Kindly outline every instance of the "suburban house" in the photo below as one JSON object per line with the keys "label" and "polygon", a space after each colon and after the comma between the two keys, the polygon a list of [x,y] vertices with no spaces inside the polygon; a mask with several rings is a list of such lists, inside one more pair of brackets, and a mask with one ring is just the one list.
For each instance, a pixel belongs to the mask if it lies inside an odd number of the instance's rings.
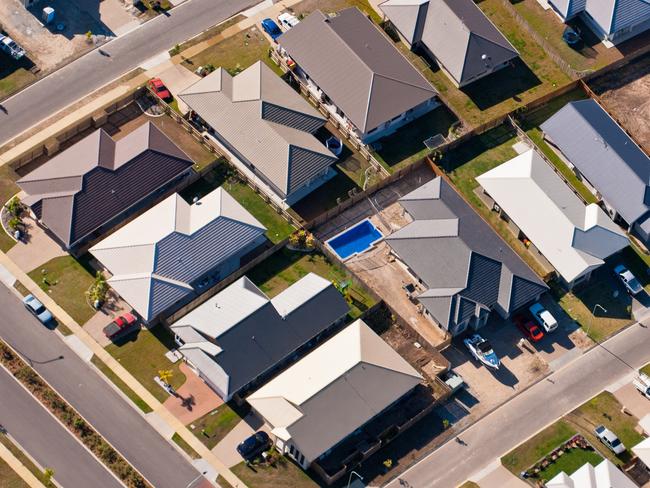
{"label": "suburban house", "polygon": [[234,77],[221,67],[181,92],[178,97],[191,109],[191,116],[199,118],[206,127],[209,134],[232,156],[232,160],[244,174],[249,174],[269,188],[279,201],[291,205],[334,176],[336,172],[330,167],[338,159],[314,135],[325,123],[325,119],[304,99],[262,62],[258,62]]}
{"label": "suburban house", "polygon": [[140,209],[157,196],[173,188],[192,171],[193,161],[152,123],[146,123],[116,142],[104,130],[99,129],[51,159],[16,182],[28,195],[22,200],[31,210],[35,216],[58,240],[68,251],[97,238],[126,219],[128,215]]}
{"label": "suburban house", "polygon": [[518,237],[529,243],[529,249],[540,253],[553,267],[569,287],[589,279],[592,272],[604,263],[605,259],[626,247],[629,242],[623,231],[615,224],[597,204],[585,204],[535,150],[531,149],[477,177],[487,197],[494,201],[493,209],[498,210]]}
{"label": "suburban house", "polygon": [[397,30],[401,38],[412,50],[421,52],[435,61],[457,87],[462,87],[503,68],[519,56],[518,52],[476,5],[473,0],[387,0],[378,6]]}
{"label": "suburban house", "polygon": [[646,246],[650,245],[650,159],[643,151],[595,100],[589,99],[569,103],[541,125],[545,139],[574,171],[581,180],[599,199],[611,218],[639,238]]}
{"label": "suburban house", "polygon": [[186,361],[208,385],[212,388],[226,401],[262,384],[271,375],[291,362],[343,323],[349,309],[344,298],[331,282],[317,275],[310,273],[273,298],[269,298],[246,277],[241,278],[171,325],[177,344]]}
{"label": "suburban house", "polygon": [[636,488],[637,486],[623,471],[610,461],[605,458],[595,467],[589,463],[583,464],[579,469],[569,476],[564,471],[559,473],[553,478],[545,483],[546,488]]}
{"label": "suburban house", "polygon": [[145,321],[150,322],[179,302],[192,298],[239,268],[243,258],[266,242],[265,227],[260,223],[222,188],[218,188],[191,205],[177,194],[172,195],[91,248],[90,251],[112,275],[108,281],[111,287],[130,304]]}
{"label": "suburban house", "polygon": [[414,220],[385,239],[396,257],[420,283],[426,289],[417,296],[425,316],[442,329],[454,335],[463,333],[468,327],[475,330],[485,325],[492,310],[496,310],[501,317],[508,318],[513,312],[538,299],[548,288],[526,263],[514,252],[470,206],[446,180],[439,176],[403,197],[398,202]]}
{"label": "suburban house", "polygon": [[314,96],[319,99],[338,121],[364,143],[370,143],[396,131],[400,127],[428,112],[439,105],[435,89],[424,77],[397,49],[372,21],[356,8],[347,8],[330,17],[318,9],[278,38],[280,52],[289,57],[295,75],[304,81]]}
{"label": "suburban house", "polygon": [[[320,473],[319,464],[320,458],[332,451],[349,436],[362,429],[375,418],[385,415],[386,411],[415,389],[422,381],[420,374],[361,320],[357,320],[248,397],[247,401],[271,428],[276,448],[296,460],[305,469],[313,465]],[[369,450],[372,441],[369,437],[366,443]]]}
{"label": "suburban house", "polygon": [[565,22],[578,16],[601,38],[614,44],[626,40],[647,30],[650,26],[650,3],[646,0],[548,0],[548,3],[556,14]]}
{"label": "suburban house", "polygon": [[[650,470],[650,437],[643,440],[639,443],[631,448],[633,452],[645,466],[647,470]],[[647,427],[645,427],[641,424],[647,422],[650,418],[646,415],[639,424],[639,425],[643,427],[645,432],[647,433]],[[643,422],[644,419],[646,422]]]}

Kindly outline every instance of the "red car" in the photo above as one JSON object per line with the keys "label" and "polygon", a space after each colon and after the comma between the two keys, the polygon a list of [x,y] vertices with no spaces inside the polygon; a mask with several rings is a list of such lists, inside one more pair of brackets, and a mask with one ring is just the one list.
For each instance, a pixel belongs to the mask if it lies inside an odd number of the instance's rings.
{"label": "red car", "polygon": [[514,322],[517,326],[527,338],[533,342],[537,342],[541,340],[544,336],[544,334],[540,327],[539,327],[531,320],[522,315],[519,315],[514,318]]}
{"label": "red car", "polygon": [[118,317],[104,328],[103,331],[106,337],[110,339],[116,338],[116,337],[126,333],[129,331],[134,330],[137,324],[137,319],[132,313],[127,313],[123,315]]}
{"label": "red car", "polygon": [[154,78],[148,81],[149,86],[157,96],[163,100],[167,101],[173,99],[171,94],[162,81],[158,78]]}

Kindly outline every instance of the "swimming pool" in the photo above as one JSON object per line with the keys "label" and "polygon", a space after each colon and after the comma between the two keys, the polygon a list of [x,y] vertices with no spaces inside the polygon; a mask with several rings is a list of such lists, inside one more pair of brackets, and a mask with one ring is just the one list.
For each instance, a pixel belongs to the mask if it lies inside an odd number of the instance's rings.
{"label": "swimming pool", "polygon": [[383,237],[380,231],[373,225],[369,219],[365,219],[359,223],[329,239],[326,243],[343,261],[370,248]]}

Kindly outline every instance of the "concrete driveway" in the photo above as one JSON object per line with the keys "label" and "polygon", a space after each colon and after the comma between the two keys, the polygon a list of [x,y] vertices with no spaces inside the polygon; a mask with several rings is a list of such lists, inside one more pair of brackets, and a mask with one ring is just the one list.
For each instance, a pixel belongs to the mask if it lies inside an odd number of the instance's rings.
{"label": "concrete driveway", "polygon": [[[175,97],[184,90],[201,79],[202,78],[183,66],[178,64],[174,64],[171,62],[164,63],[160,70],[156,69],[152,69],[148,73],[160,78],[172,94]],[[183,114],[188,111],[188,107],[180,99],[176,98],[179,108]]]}
{"label": "concrete driveway", "polygon": [[119,316],[132,311],[132,307],[127,303],[112,290],[110,290],[106,304],[88,321],[84,325],[84,329],[104,348],[112,342],[106,337],[103,332],[103,328]]}
{"label": "concrete driveway", "polygon": [[23,271],[30,272],[45,263],[54,258],[67,255],[67,251],[65,250],[38,225],[31,217],[26,217],[24,221],[27,227],[27,233],[26,242],[18,242],[6,253]]}
{"label": "concrete driveway", "polygon": [[270,429],[261,419],[251,412],[224,437],[211,451],[229,468],[241,463],[243,459],[236,450],[237,445],[254,433],[261,430],[270,434]]}
{"label": "concrete driveway", "polygon": [[181,371],[186,377],[186,381],[181,387],[177,389],[178,397],[171,396],[164,402],[164,406],[185,425],[187,425],[215,409],[224,403],[222,399],[184,362],[179,365]]}

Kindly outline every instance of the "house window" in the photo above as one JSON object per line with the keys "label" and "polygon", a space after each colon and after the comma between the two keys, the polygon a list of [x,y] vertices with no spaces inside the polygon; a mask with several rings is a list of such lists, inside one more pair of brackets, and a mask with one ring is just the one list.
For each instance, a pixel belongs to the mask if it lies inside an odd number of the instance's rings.
{"label": "house window", "polygon": [[289,450],[290,454],[293,456],[295,453],[295,449],[293,445],[294,444],[291,444]]}
{"label": "house window", "polygon": [[299,462],[302,466],[303,464],[304,466],[305,458],[303,454],[300,454],[299,457]]}

